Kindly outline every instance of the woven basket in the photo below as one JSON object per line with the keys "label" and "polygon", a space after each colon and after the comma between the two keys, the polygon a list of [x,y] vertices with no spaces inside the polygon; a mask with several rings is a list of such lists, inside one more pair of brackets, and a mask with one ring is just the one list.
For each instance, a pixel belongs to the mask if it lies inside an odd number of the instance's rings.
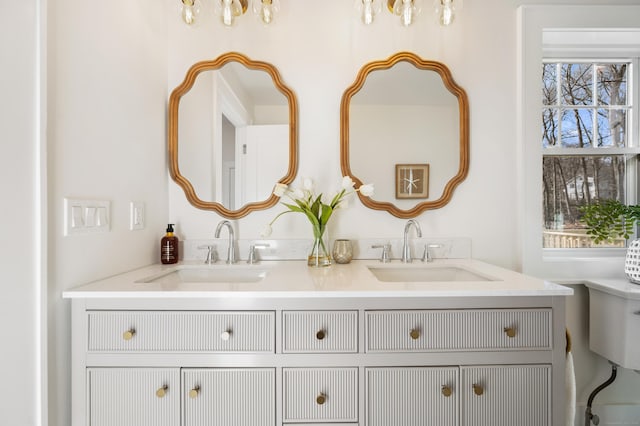
{"label": "woven basket", "polygon": [[630,281],[631,282],[636,284],[640,284],[640,239],[636,239],[630,243],[626,253],[625,264],[625,273]]}

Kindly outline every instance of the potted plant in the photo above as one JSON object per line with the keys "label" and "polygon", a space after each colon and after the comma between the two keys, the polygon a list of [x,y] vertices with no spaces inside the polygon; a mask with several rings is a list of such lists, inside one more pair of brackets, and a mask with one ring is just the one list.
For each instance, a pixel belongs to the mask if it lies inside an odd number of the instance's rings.
{"label": "potted plant", "polygon": [[[640,205],[626,205],[616,200],[606,200],[580,208],[584,215],[582,220],[587,226],[587,233],[596,244],[606,241],[611,241],[616,238],[622,238],[629,239],[634,232],[634,228],[640,221]],[[636,284],[640,284],[640,239],[636,239],[629,244],[625,259],[625,273],[631,282]]]}
{"label": "potted plant", "polygon": [[587,226],[587,233],[596,244],[607,241],[611,241],[616,238],[623,238],[628,239],[633,233],[635,225],[640,219],[640,205],[626,205],[617,200],[605,200],[600,202],[581,207],[581,210],[584,215],[582,220]]}

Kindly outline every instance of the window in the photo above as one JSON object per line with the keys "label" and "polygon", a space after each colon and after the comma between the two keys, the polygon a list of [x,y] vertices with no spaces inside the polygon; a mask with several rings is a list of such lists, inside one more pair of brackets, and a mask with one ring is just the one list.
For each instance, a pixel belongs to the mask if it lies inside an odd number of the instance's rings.
{"label": "window", "polygon": [[[631,123],[635,113],[630,94],[633,60],[604,61],[586,60],[556,61],[543,61],[542,68],[542,157],[543,248],[578,248],[594,246],[581,222],[581,207],[604,199],[615,199],[625,202],[635,202],[635,184],[637,147],[631,141]],[[612,243],[600,244],[599,247],[624,247],[625,241],[621,239]]]}

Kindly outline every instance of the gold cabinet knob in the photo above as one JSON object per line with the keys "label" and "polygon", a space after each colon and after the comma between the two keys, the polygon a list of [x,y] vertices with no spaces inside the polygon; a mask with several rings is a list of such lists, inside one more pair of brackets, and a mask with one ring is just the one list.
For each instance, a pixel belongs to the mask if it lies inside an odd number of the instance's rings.
{"label": "gold cabinet knob", "polygon": [[326,400],[326,396],[324,393],[320,393],[317,397],[316,399],[316,403],[319,405],[321,405],[325,404]]}
{"label": "gold cabinet knob", "polygon": [[162,398],[165,396],[169,386],[165,385],[164,386],[160,388],[156,391],[156,395],[158,398]]}
{"label": "gold cabinet knob", "polygon": [[419,339],[421,335],[420,331],[417,329],[412,329],[409,334],[412,339],[415,340]]}
{"label": "gold cabinet knob", "polygon": [[200,387],[198,386],[195,387],[189,391],[189,397],[193,399],[197,398],[199,395],[200,391]]}
{"label": "gold cabinet knob", "polygon": [[228,341],[229,340],[231,336],[231,332],[230,330],[226,330],[220,334],[220,339],[224,341]]}
{"label": "gold cabinet knob", "polygon": [[136,332],[136,330],[132,328],[123,333],[123,339],[128,341],[129,340],[130,340],[135,336]]}
{"label": "gold cabinet knob", "polygon": [[505,327],[504,330],[505,334],[510,338],[512,338],[516,336],[516,329],[512,327]]}
{"label": "gold cabinet knob", "polygon": [[478,384],[474,384],[472,385],[474,394],[479,396],[483,394],[484,392],[484,390],[482,386]]}
{"label": "gold cabinet knob", "polygon": [[325,330],[318,330],[316,334],[316,339],[318,340],[322,340],[326,337],[326,333]]}
{"label": "gold cabinet knob", "polygon": [[441,390],[442,395],[446,397],[450,397],[452,395],[452,391],[451,387],[446,385],[442,385]]}

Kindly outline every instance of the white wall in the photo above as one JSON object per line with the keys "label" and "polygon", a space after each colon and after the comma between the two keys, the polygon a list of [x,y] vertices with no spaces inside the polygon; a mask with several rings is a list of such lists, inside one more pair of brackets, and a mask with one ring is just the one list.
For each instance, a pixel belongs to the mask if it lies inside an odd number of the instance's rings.
{"label": "white wall", "polygon": [[[253,59],[271,62],[280,72],[283,80],[296,94],[299,105],[299,176],[313,177],[321,190],[330,191],[340,180],[339,148],[340,100],[345,89],[353,83],[360,68],[367,62],[382,59],[403,50],[412,51],[425,58],[444,62],[449,66],[457,83],[467,90],[471,106],[471,160],[469,177],[456,191],[452,202],[445,208],[423,214],[419,219],[425,235],[472,236],[476,257],[507,267],[515,267],[515,219],[514,214],[494,207],[515,198],[515,187],[511,178],[515,172],[515,163],[496,162],[494,158],[515,158],[514,121],[501,119],[513,114],[515,107],[515,7],[500,0],[477,2],[467,1],[454,26],[440,28],[426,1],[423,14],[412,28],[402,28],[396,18],[385,11],[371,27],[362,26],[353,9],[353,2],[342,0],[323,0],[321,8],[312,0],[284,1],[274,27],[264,27],[251,16],[240,17],[237,27],[224,28],[209,14],[203,14],[200,27],[187,29],[177,18],[169,19],[169,54],[168,91],[180,83],[190,65],[201,60],[214,58],[227,51],[240,51]],[[385,213],[366,209],[357,201],[351,208],[337,213],[330,224],[330,236],[347,238],[370,237],[401,237],[404,221]],[[170,182],[170,220],[176,222],[179,236],[189,239],[212,238],[216,223],[221,219],[215,213],[194,210],[185,200],[184,193],[174,184]],[[279,206],[264,212],[255,212],[238,222],[239,238],[258,238],[260,230],[283,208]],[[307,238],[311,233],[303,217],[286,215],[275,224],[273,238]],[[167,11],[174,11],[174,0],[167,0]],[[503,48],[486,50],[485,46],[499,46]],[[491,99],[489,107],[481,99]]]}
{"label": "white wall", "polygon": [[[159,243],[167,223],[166,123],[167,84],[166,39],[166,11],[153,0],[127,1],[123,0],[78,2],[73,0],[58,0],[50,7],[48,29],[49,68],[48,72],[49,204],[49,281],[48,296],[49,346],[49,421],[52,426],[70,426],[70,301],[61,299],[62,291],[77,285],[159,261]],[[65,197],[111,201],[111,232],[101,234],[63,236],[63,201]],[[129,231],[129,201],[145,202],[146,229]]]}
{"label": "white wall", "polygon": [[43,52],[40,48],[40,2],[35,0],[16,2],[0,2],[0,62],[2,66],[0,116],[3,164],[0,168],[0,196],[3,200],[0,215],[4,244],[0,244],[0,266],[3,276],[0,282],[0,333],[3,342],[0,354],[0,375],[2,382],[0,389],[0,411],[2,424],[27,426],[39,424],[43,414],[42,389],[45,384],[40,361],[42,339],[40,310],[42,282],[40,272],[43,235],[41,231],[40,165],[42,142],[38,125],[41,117],[40,101],[44,100],[38,86],[41,77],[40,68]]}

